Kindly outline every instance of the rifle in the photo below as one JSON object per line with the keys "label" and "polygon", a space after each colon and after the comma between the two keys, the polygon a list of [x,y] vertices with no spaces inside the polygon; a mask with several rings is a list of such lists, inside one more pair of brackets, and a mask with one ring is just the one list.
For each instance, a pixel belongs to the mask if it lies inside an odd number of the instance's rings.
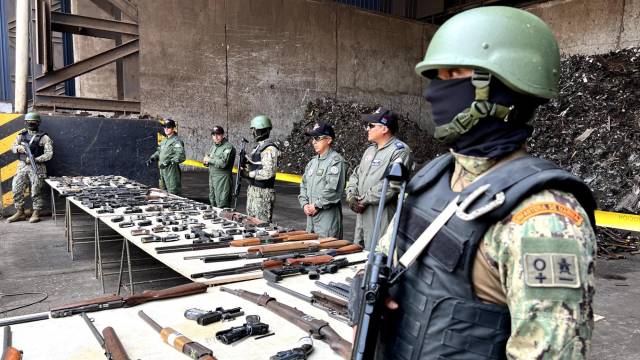
{"label": "rifle", "polygon": [[22,360],[22,351],[18,350],[12,346],[12,335],[11,331],[10,326],[5,326],[4,329],[2,352],[1,360]]}
{"label": "rifle", "polygon": [[311,291],[311,297],[305,295],[273,282],[267,282],[268,285],[311,304],[313,306],[323,310],[331,317],[345,323],[349,323],[348,310],[348,302],[344,300],[328,295],[318,291]]}
{"label": "rifle", "polygon": [[244,259],[249,259],[262,258],[286,254],[293,252],[308,253],[317,252],[321,249],[335,249],[353,244],[347,240],[333,240],[329,237],[328,240],[315,242],[299,241],[250,247],[246,252],[230,253],[205,256],[202,260],[206,263]]}
{"label": "rifle", "polygon": [[96,298],[76,303],[65,305],[50,310],[52,318],[66,317],[81,313],[98,311],[115,308],[128,307],[136,306],[147,302],[202,293],[206,292],[208,285],[200,283],[191,283],[160,290],[146,290],[139,294],[135,294],[124,297],[114,295]]}
{"label": "rifle", "polygon": [[[392,283],[389,280],[392,273],[392,265],[396,239],[404,197],[406,184],[409,177],[409,171],[402,163],[394,162],[388,168],[384,178],[378,210],[372,235],[373,241],[366,268],[360,287],[363,293],[362,300],[358,312],[357,327],[353,350],[351,356],[352,360],[374,359],[379,332],[382,325],[382,316],[385,306],[384,302],[388,294],[388,290]],[[376,252],[381,219],[386,200],[384,196],[391,180],[401,181],[400,193],[398,197],[388,256],[381,252]]]}
{"label": "rifle", "polygon": [[269,358],[269,360],[305,360],[313,351],[313,341],[309,335],[300,339],[296,347],[289,350],[281,351],[274,355]]}
{"label": "rifle", "polygon": [[86,313],[81,313],[81,315],[100,345],[105,351],[106,358],[110,360],[130,360],[120,340],[112,327],[108,327],[104,328],[101,335],[93,324],[91,320],[87,317]]}
{"label": "rifle", "polygon": [[276,267],[291,266],[302,264],[310,265],[325,264],[331,261],[333,257],[329,255],[322,255],[305,257],[299,254],[294,253],[270,258],[260,262],[246,264],[243,266],[219,270],[197,273],[191,275],[191,278],[212,278],[222,276],[245,273],[253,271],[264,270]]}
{"label": "rifle", "polygon": [[142,319],[159,333],[163,341],[178,350],[187,355],[193,359],[204,360],[217,360],[212,354],[213,351],[197,342],[191,340],[180,333],[169,327],[163,328],[141,310],[137,313]]}
{"label": "rifle", "polygon": [[[366,260],[360,260],[351,262],[344,258],[340,258],[324,264],[292,267],[285,267],[273,269],[267,269],[263,271],[263,278],[270,282],[277,282],[282,280],[283,278],[302,274],[308,274],[309,279],[314,280],[319,279],[320,274],[335,273],[341,268],[362,263]],[[362,249],[355,251],[344,251],[339,254],[342,254],[356,252],[360,251]],[[359,246],[357,245],[351,245],[348,247],[355,246]],[[348,248],[346,245],[344,248]],[[340,249],[335,250],[339,251]]]}
{"label": "rifle", "polygon": [[28,143],[24,142],[21,142],[21,144],[25,149],[26,154],[28,158],[34,174],[34,176],[37,176],[37,169],[36,165],[35,160],[32,153]]}
{"label": "rifle", "polygon": [[320,281],[315,281],[315,285],[346,300],[348,300],[350,296],[350,285],[346,284],[334,282],[324,283]]}
{"label": "rifle", "polygon": [[314,318],[295,308],[279,302],[274,298],[265,293],[261,295],[240,289],[236,290],[225,287],[221,287],[221,291],[230,293],[256,304],[264,307],[284,318],[312,336],[326,342],[331,348],[335,352],[346,359],[350,355],[352,344],[338,335],[332,327],[325,321]]}
{"label": "rifle", "polygon": [[242,169],[246,167],[246,163],[247,161],[246,156],[246,152],[245,145],[249,142],[243,136],[241,139],[241,149],[239,153],[239,156],[236,176],[233,197],[234,195],[234,209],[237,208],[237,203],[239,196],[241,188],[241,175]]}

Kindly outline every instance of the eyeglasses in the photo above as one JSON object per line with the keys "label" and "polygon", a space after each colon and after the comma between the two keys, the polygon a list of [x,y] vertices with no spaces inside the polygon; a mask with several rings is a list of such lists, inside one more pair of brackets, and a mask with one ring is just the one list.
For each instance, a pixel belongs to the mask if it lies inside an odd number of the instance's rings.
{"label": "eyeglasses", "polygon": [[312,142],[318,142],[328,138],[328,136],[314,136],[316,137],[312,137]]}
{"label": "eyeglasses", "polygon": [[377,126],[384,126],[383,124],[375,123],[369,123],[367,124],[366,124],[364,128],[366,129],[364,130],[368,130],[372,129]]}

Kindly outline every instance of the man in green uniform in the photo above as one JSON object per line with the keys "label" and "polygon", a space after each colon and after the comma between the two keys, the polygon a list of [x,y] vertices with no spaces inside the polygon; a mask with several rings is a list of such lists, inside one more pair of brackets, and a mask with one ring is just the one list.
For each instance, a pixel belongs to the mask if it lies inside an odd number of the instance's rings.
{"label": "man in green uniform", "polygon": [[251,121],[251,128],[253,132],[254,139],[257,143],[255,147],[247,157],[247,165],[242,171],[242,176],[248,179],[250,184],[247,190],[247,214],[266,222],[271,222],[274,202],[275,204],[275,192],[274,188],[277,169],[277,161],[279,154],[279,150],[274,142],[269,137],[272,126],[271,120],[266,116],[261,115],[254,117]]}
{"label": "man in green uniform", "polygon": [[[398,129],[398,117],[396,113],[381,107],[372,114],[362,116],[368,136],[368,141],[372,142],[363,155],[360,163],[354,170],[348,181],[346,190],[349,207],[357,214],[354,242],[369,249],[372,242],[372,235],[382,187],[384,173],[390,164],[397,161],[401,162],[411,170],[413,164],[412,153],[408,145],[394,136]],[[386,196],[387,201],[382,218],[381,229],[385,229],[395,212],[395,199],[399,191],[397,186],[389,186]]]}
{"label": "man in green uniform", "polygon": [[226,208],[230,207],[231,200],[232,178],[232,171],[235,160],[235,148],[225,137],[224,129],[220,126],[214,126],[211,134],[214,142],[210,149],[209,154],[204,156],[203,164],[209,168],[209,197],[211,206],[222,208]]}
{"label": "man in green uniform", "polygon": [[181,172],[179,164],[186,160],[185,150],[183,142],[176,132],[176,125],[175,121],[171,119],[167,119],[164,124],[164,132],[166,137],[159,145],[157,150],[147,161],[147,167],[154,161],[158,161],[158,165],[160,170],[160,177],[159,184],[161,189],[166,190],[172,194],[181,195]]}
{"label": "man in green uniform", "polygon": [[[423,61],[416,66],[416,73],[430,79],[425,98],[431,103],[436,137],[450,145],[452,151],[432,161],[413,177],[407,188],[408,195],[399,222],[396,256],[401,264],[410,264],[402,258],[406,254],[419,254],[414,264],[409,266],[392,289],[385,324],[390,332],[382,340],[384,359],[588,359],[593,329],[594,262],[596,247],[593,210],[596,204],[588,187],[579,179],[550,162],[527,155],[523,146],[534,129],[528,124],[539,105],[558,95],[560,55],[554,35],[543,21],[526,11],[505,7],[481,7],[458,14],[443,24],[432,38]],[[416,252],[408,250],[418,240],[430,240]],[[389,246],[387,230],[381,250]]]}
{"label": "man in green uniform", "polygon": [[[25,220],[24,205],[25,201],[24,192],[29,185],[32,199],[33,211],[29,220],[30,223],[41,221],[39,216],[44,204],[42,196],[42,189],[46,175],[46,162],[52,158],[53,154],[53,143],[50,137],[46,133],[39,131],[39,127],[41,119],[38,113],[32,112],[25,115],[26,129],[20,130],[12,146],[12,153],[18,154],[19,162],[16,174],[13,179],[12,186],[14,205],[16,209],[16,213],[6,220],[10,222]],[[27,148],[29,149],[35,163],[35,173],[34,166],[29,159]]]}
{"label": "man in green uniform", "polygon": [[332,148],[335,132],[331,125],[319,121],[306,135],[311,137],[314,150],[317,154],[307,165],[303,174],[298,199],[307,219],[306,231],[316,233],[321,237],[335,237],[341,240],[343,231],[342,220],[341,200],[345,186],[346,166],[344,158]]}

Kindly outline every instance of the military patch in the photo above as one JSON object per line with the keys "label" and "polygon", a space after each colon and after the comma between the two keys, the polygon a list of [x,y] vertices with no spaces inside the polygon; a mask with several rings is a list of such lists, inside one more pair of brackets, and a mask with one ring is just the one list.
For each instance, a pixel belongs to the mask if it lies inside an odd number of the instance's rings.
{"label": "military patch", "polygon": [[524,257],[525,284],[530,287],[568,288],[580,288],[580,281],[577,257],[575,254],[543,253],[526,253]]}
{"label": "military patch", "polygon": [[380,166],[382,162],[380,159],[376,159],[371,162],[371,166]]}
{"label": "military patch", "polygon": [[405,145],[404,144],[400,142],[396,142],[395,145],[397,149],[401,149],[405,148]]}
{"label": "military patch", "polygon": [[179,148],[182,146],[178,143],[177,142],[174,146],[178,148]]}
{"label": "military patch", "polygon": [[317,169],[316,174],[316,175],[321,176],[324,174],[324,169]]}
{"label": "military patch", "polygon": [[329,173],[333,175],[337,175],[339,172],[339,168],[336,166],[332,166],[331,168],[330,166]]}
{"label": "military patch", "polygon": [[511,219],[514,223],[521,225],[531,218],[539,215],[556,213],[569,219],[578,226],[583,223],[583,218],[579,213],[567,206],[554,202],[538,202],[530,205],[514,214]]}

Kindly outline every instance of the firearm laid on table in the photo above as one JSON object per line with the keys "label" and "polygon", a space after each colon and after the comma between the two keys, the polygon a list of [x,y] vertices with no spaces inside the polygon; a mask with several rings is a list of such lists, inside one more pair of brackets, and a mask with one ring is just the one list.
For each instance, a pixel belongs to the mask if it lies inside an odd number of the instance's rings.
{"label": "firearm laid on table", "polygon": [[[331,274],[336,273],[339,269],[358,264],[364,263],[367,260],[362,260],[350,261],[346,258],[339,258],[323,264],[302,264],[298,266],[290,266],[275,268],[271,268],[263,270],[263,278],[268,281],[275,283],[287,277],[301,275],[308,275],[310,280],[315,280],[319,279],[321,274]],[[335,255],[340,255],[349,253],[351,252],[344,252]],[[349,247],[344,247],[336,250],[346,249]],[[350,247],[355,247],[359,245],[350,245]]]}
{"label": "firearm laid on table", "polygon": [[102,335],[100,333],[85,313],[81,313],[81,315],[87,325],[88,326],[100,345],[105,351],[106,358],[110,360],[130,360],[120,340],[112,327],[103,328]]}
{"label": "firearm laid on table", "polygon": [[395,162],[390,165],[385,174],[381,194],[386,194],[390,181],[397,181],[401,183],[391,236],[388,255],[376,251],[379,238],[381,219],[386,200],[384,196],[380,198],[376,220],[372,234],[373,242],[368,258],[364,276],[360,279],[354,277],[353,284],[359,294],[350,294],[354,298],[360,300],[355,302],[353,308],[348,309],[354,314],[354,323],[357,327],[351,359],[364,360],[373,359],[375,355],[378,336],[382,325],[382,317],[389,288],[401,273],[396,269],[392,269],[397,234],[404,197],[406,184],[409,177],[409,170],[401,163]]}
{"label": "firearm laid on table", "polygon": [[249,142],[243,136],[241,139],[241,149],[240,149],[236,176],[233,195],[234,199],[234,209],[237,208],[237,202],[240,194],[242,177],[241,179],[241,169],[245,168],[247,160],[245,145]]}
{"label": "firearm laid on table", "polygon": [[18,360],[22,359],[22,351],[17,350],[16,348],[12,346],[12,335],[11,331],[10,326],[3,326],[3,343],[2,347],[1,360]]}
{"label": "firearm laid on table", "polygon": [[303,294],[273,282],[267,282],[267,285],[307,302],[316,307],[321,309],[329,314],[329,316],[345,323],[349,323],[348,308],[348,301],[334,297],[323,293],[319,291],[310,291],[311,296],[307,296]]}
{"label": "firearm laid on table", "polygon": [[279,302],[275,298],[271,297],[266,293],[262,295],[240,289],[236,290],[225,287],[221,287],[221,291],[230,293],[270,310],[300,328],[308,334],[325,342],[330,346],[332,350],[344,358],[348,358],[351,352],[351,343],[339,336],[333,328],[325,321],[317,319],[295,308]]}

